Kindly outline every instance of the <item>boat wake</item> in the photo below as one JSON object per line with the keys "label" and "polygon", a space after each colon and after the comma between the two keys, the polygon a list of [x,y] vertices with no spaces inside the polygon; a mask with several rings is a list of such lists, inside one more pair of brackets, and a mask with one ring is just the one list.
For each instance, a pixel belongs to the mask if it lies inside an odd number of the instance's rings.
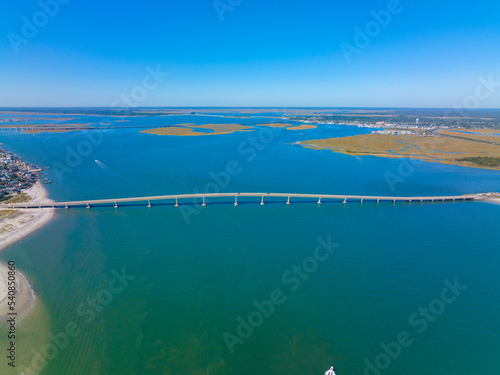
{"label": "boat wake", "polygon": [[97,160],[95,160],[95,163],[99,165],[102,169],[107,170],[109,170],[109,168],[103,163]]}

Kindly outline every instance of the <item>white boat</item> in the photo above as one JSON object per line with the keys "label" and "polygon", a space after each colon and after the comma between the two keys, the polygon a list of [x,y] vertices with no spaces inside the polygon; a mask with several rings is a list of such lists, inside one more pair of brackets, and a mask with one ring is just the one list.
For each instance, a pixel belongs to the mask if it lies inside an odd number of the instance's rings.
{"label": "white boat", "polygon": [[331,365],[330,369],[325,372],[325,375],[336,375],[334,369],[333,365],[332,367]]}

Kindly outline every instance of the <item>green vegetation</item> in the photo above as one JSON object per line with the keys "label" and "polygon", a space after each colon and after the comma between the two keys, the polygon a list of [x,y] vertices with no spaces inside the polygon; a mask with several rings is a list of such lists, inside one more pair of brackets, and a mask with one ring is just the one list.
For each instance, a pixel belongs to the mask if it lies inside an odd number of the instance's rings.
{"label": "green vegetation", "polygon": [[3,202],[6,203],[17,203],[26,202],[32,199],[31,198],[29,195],[28,195],[24,193],[21,193],[11,197],[5,201]]}
{"label": "green vegetation", "polygon": [[19,212],[15,210],[9,209],[11,210],[0,210],[0,220],[5,218],[12,217],[18,214]]}
{"label": "green vegetation", "polygon": [[465,158],[455,159],[458,161],[472,162],[473,163],[481,166],[490,167],[495,167],[500,166],[500,157],[463,157]]}

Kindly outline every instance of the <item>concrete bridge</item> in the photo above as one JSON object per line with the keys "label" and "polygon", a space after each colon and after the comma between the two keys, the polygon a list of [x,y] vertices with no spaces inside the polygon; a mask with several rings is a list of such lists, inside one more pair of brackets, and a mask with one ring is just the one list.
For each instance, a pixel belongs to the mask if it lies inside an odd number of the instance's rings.
{"label": "concrete bridge", "polygon": [[92,206],[107,205],[113,205],[117,209],[120,203],[129,203],[140,202],[147,203],[147,207],[151,207],[153,201],[175,202],[177,208],[182,201],[192,201],[187,204],[192,204],[194,200],[201,200],[202,207],[207,205],[207,199],[218,198],[231,198],[231,204],[234,198],[234,205],[238,207],[238,198],[243,197],[250,197],[259,198],[260,204],[264,206],[267,199],[274,198],[281,198],[286,199],[286,204],[291,204],[295,198],[305,199],[309,199],[320,204],[326,200],[331,201],[339,201],[343,203],[352,202],[358,202],[363,203],[364,201],[377,202],[390,202],[394,203],[399,202],[432,202],[439,201],[443,202],[485,200],[490,198],[491,196],[487,194],[476,194],[449,196],[416,196],[410,197],[388,196],[343,195],[319,194],[272,193],[213,193],[209,194],[191,194],[155,196],[124,198],[92,200],[68,201],[63,202],[35,203],[26,202],[22,203],[1,204],[0,208],[59,208],[82,207],[91,208]]}

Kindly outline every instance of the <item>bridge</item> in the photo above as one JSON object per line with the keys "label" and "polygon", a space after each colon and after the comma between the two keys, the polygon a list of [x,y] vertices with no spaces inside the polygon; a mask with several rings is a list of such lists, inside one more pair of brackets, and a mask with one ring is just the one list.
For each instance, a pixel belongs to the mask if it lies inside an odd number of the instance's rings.
{"label": "bridge", "polygon": [[377,203],[384,202],[405,202],[409,203],[414,202],[435,202],[439,201],[444,202],[485,200],[491,197],[487,194],[477,194],[446,196],[415,196],[411,197],[385,196],[345,195],[317,194],[275,193],[210,193],[208,194],[192,194],[170,195],[138,197],[92,200],[69,201],[61,202],[33,203],[28,202],[7,204],[1,204],[0,208],[59,208],[82,207],[91,208],[92,206],[113,205],[117,209],[121,203],[147,202],[147,207],[151,207],[153,201],[171,201],[178,208],[180,201],[193,200],[201,201],[202,206],[207,206],[207,199],[218,198],[231,198],[231,204],[234,198],[234,205],[238,207],[238,198],[245,197],[259,198],[260,204],[264,205],[269,198],[281,198],[286,199],[286,204],[292,204],[294,199],[299,199],[312,200],[320,204],[326,200],[331,201],[339,201],[345,204],[348,202],[361,202],[368,201]]}

